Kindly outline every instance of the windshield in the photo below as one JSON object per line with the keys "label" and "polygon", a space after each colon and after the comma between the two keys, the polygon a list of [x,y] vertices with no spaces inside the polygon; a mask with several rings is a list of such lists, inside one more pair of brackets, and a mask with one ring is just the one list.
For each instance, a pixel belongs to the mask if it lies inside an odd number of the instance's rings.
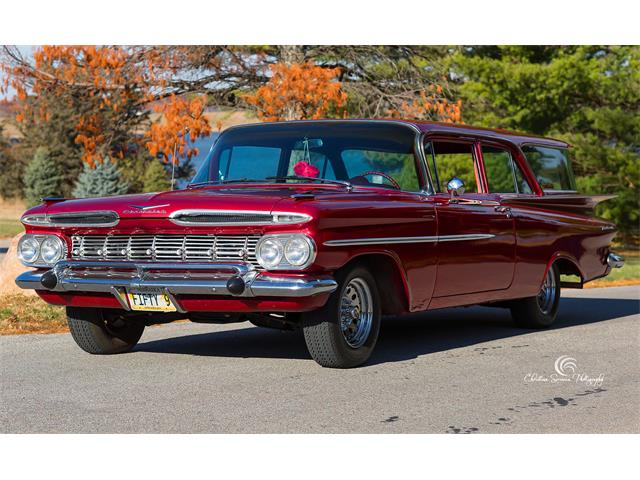
{"label": "windshield", "polygon": [[355,185],[365,185],[413,191],[420,190],[414,147],[415,132],[407,126],[382,122],[320,122],[268,123],[230,129],[222,134],[212,149],[200,170],[192,180],[192,184],[211,182],[305,182],[305,180],[291,177],[307,177],[308,182],[319,179],[347,181]]}

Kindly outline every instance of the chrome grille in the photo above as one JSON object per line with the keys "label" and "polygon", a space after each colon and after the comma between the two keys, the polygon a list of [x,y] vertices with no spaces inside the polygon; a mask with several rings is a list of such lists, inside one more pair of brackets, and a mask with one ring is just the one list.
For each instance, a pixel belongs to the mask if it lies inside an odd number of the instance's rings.
{"label": "chrome grille", "polygon": [[71,258],[77,260],[134,260],[153,261],[235,261],[244,260],[258,267],[255,254],[256,246],[260,235],[202,235],[98,235],[72,236]]}

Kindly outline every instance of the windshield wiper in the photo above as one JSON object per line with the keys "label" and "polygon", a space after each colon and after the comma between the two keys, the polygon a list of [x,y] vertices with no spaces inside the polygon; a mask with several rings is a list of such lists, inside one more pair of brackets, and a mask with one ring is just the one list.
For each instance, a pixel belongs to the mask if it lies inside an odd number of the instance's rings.
{"label": "windshield wiper", "polygon": [[347,181],[339,180],[327,179],[323,178],[302,176],[292,175],[294,176],[270,176],[265,178],[268,180],[274,180],[278,181],[283,180],[302,180],[307,182],[311,181],[312,182],[326,183],[340,185],[346,187],[350,192],[353,187],[351,183]]}
{"label": "windshield wiper", "polygon": [[266,179],[259,179],[242,178],[238,179],[214,180],[189,184],[186,188],[191,188],[209,185],[218,185],[236,183],[263,183]]}

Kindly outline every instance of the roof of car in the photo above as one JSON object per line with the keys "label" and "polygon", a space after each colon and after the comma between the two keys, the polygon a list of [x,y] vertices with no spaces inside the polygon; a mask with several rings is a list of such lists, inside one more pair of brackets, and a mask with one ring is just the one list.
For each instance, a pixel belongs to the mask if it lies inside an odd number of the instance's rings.
{"label": "roof of car", "polygon": [[413,124],[422,131],[434,133],[454,133],[458,135],[463,135],[489,137],[501,140],[505,140],[520,145],[529,144],[546,145],[556,147],[565,148],[569,146],[566,142],[552,138],[501,129],[497,129],[478,127],[468,125],[436,122],[406,122]]}
{"label": "roof of car", "polygon": [[[520,146],[527,144],[541,145],[560,148],[567,148],[569,145],[565,142],[557,139],[501,129],[497,129],[469,126],[471,125],[438,122],[416,121],[397,119],[320,119],[316,120],[299,120],[280,122],[270,122],[270,124],[321,123],[360,123],[364,122],[405,124],[410,126],[417,130],[428,133],[440,134],[452,134],[463,137],[481,137],[510,142]],[[238,125],[230,128],[231,129],[260,125],[259,123]]]}

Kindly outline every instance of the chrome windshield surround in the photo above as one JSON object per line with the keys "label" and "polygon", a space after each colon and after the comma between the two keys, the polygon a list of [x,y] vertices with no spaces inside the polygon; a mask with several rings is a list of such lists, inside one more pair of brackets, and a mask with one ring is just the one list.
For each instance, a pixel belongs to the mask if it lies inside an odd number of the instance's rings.
{"label": "chrome windshield surround", "polygon": [[69,212],[49,214],[29,214],[25,215],[21,218],[21,222],[26,225],[33,226],[68,227],[111,227],[117,225],[120,219],[118,215],[115,211],[107,210],[98,210],[96,211],[89,211]]}
{"label": "chrome windshield surround", "polygon": [[181,226],[223,226],[252,225],[284,225],[305,223],[313,219],[310,215],[292,212],[279,212],[244,210],[191,209],[186,209],[173,212],[169,216],[170,221]]}
{"label": "chrome windshield surround", "polygon": [[323,243],[326,246],[357,246],[370,245],[393,244],[438,243],[439,242],[466,241],[486,239],[492,238],[496,235],[490,234],[464,234],[460,235],[425,236],[421,237],[395,237],[373,238],[346,239],[344,240],[330,240]]}

